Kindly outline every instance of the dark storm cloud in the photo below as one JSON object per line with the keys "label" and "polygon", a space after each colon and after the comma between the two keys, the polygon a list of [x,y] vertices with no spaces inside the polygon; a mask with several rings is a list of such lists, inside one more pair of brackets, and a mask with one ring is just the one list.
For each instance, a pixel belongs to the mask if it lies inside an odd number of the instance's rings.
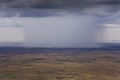
{"label": "dark storm cloud", "polygon": [[97,4],[98,2],[98,4],[107,5],[117,5],[118,4],[119,5],[120,4],[120,0],[100,0],[102,1],[98,0]]}
{"label": "dark storm cloud", "polygon": [[[117,25],[120,21],[119,19],[120,13],[120,0],[0,0],[0,27],[4,27],[3,26],[7,27],[11,26],[20,27],[20,26],[24,28],[25,44],[24,42],[25,47],[26,45],[30,46],[47,47],[89,47],[98,46],[97,44],[96,46],[97,40],[97,36],[102,33],[103,28],[99,26],[104,26],[102,25],[107,24],[110,22],[118,22],[116,23]],[[101,38],[99,41],[101,42]]]}
{"label": "dark storm cloud", "polygon": [[[119,11],[120,4],[120,0],[0,0],[0,16],[5,17],[10,17],[15,16],[19,14],[20,17],[38,17],[55,16],[60,16],[64,14],[61,14],[61,12],[65,12],[65,14],[68,13],[85,14],[90,14],[100,16],[104,16],[111,15],[107,13],[111,13]],[[101,13],[102,11],[106,13]]]}
{"label": "dark storm cloud", "polygon": [[0,3],[3,5],[5,5],[10,8],[48,8],[46,9],[55,8],[84,8],[96,5],[107,5],[105,6],[111,5],[109,6],[116,5],[120,5],[120,0],[0,0]]}

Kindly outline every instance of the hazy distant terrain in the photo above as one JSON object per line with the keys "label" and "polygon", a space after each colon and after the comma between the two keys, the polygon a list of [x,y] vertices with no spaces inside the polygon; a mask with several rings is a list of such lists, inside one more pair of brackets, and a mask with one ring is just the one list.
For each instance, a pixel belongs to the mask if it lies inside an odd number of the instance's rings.
{"label": "hazy distant terrain", "polygon": [[[59,49],[55,48],[51,49],[37,49],[35,48],[30,50],[26,49],[21,48],[20,52],[21,51],[23,50],[24,52],[19,53],[19,49],[11,48],[4,48],[0,50],[1,52],[3,49],[4,53],[6,50],[9,51],[15,49],[14,52],[7,53],[7,54],[0,52],[0,80],[119,80],[120,78],[120,51],[108,51],[102,50],[86,49]],[[26,50],[26,52],[24,51]],[[33,53],[32,51],[33,49]],[[18,50],[18,54],[17,52]]]}

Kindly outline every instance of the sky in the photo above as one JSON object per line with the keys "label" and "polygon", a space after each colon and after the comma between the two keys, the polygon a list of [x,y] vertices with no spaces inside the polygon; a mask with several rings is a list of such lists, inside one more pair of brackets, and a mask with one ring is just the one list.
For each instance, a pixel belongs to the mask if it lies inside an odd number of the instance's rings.
{"label": "sky", "polygon": [[0,43],[9,42],[21,42],[23,46],[32,47],[78,47],[99,47],[99,43],[120,43],[120,35],[119,37],[120,31],[120,4],[120,0],[0,0]]}
{"label": "sky", "polygon": [[[16,27],[0,27],[0,42],[20,42],[24,41],[23,32],[24,31],[20,28]],[[3,34],[4,34],[4,35],[3,36]]]}

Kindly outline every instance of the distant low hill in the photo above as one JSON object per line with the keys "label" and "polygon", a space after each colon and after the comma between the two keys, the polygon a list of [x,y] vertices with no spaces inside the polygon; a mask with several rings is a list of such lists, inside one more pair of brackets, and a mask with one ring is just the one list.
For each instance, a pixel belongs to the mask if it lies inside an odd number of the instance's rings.
{"label": "distant low hill", "polygon": [[5,53],[9,53],[7,54],[12,53],[58,53],[56,52],[63,53],[73,53],[71,52],[77,53],[90,52],[90,51],[99,50],[96,48],[38,48],[32,47],[34,48],[30,47],[32,48],[24,47],[0,47],[0,54]]}
{"label": "distant low hill", "polygon": [[120,50],[120,43],[102,43],[101,46],[102,46],[101,49],[104,50]]}
{"label": "distant low hill", "polygon": [[102,43],[100,48],[46,48],[32,47],[26,47],[20,46],[23,44],[21,43],[3,43],[1,44],[0,45],[0,54],[6,53],[10,54],[8,53],[16,53],[14,54],[19,53],[58,53],[56,52],[63,53],[82,53],[94,51],[120,51],[120,44],[118,43]]}

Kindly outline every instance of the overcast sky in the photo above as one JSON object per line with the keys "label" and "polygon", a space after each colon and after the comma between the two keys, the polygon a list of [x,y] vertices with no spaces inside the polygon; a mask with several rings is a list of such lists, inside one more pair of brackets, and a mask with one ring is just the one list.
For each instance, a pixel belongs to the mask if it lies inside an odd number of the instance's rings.
{"label": "overcast sky", "polygon": [[[0,0],[0,25],[1,29],[0,40],[1,43],[6,41],[9,42],[13,41],[16,42],[22,42],[24,46],[37,47],[95,47],[99,46],[98,43],[118,43],[120,42],[120,38],[119,33],[120,35],[120,28],[119,30],[120,24],[120,0]],[[8,39],[11,35],[12,39]],[[3,27],[7,27],[4,30]],[[13,28],[16,27],[17,29]],[[7,37],[2,37],[5,36]]]}

